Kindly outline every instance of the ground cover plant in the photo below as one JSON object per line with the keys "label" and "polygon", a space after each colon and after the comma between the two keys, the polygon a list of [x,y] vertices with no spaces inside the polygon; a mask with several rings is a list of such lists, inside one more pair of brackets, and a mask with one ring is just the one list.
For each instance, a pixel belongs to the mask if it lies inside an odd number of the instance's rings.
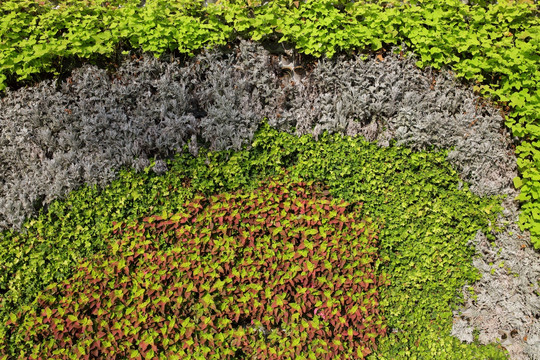
{"label": "ground cover plant", "polygon": [[354,205],[328,197],[328,192],[312,183],[292,183],[282,178],[264,182],[254,191],[221,194],[207,198],[196,196],[186,204],[184,212],[143,218],[129,225],[119,223],[106,253],[80,263],[74,275],[62,283],[48,288],[44,295],[37,298],[38,310],[16,315],[7,323],[11,338],[24,338],[18,345],[20,358],[96,358],[231,359],[235,358],[272,359],[299,357],[312,359],[361,358],[375,350],[375,338],[387,332],[378,308],[379,287],[385,284],[384,274],[375,274],[374,269],[378,264],[376,226],[361,219],[360,204]]}
{"label": "ground cover plant", "polygon": [[[49,274],[48,278],[28,278],[35,284],[33,288],[16,287],[2,299],[4,325],[17,310],[41,312],[36,299],[37,291],[52,283],[58,283],[70,277],[77,262],[85,256],[103,251],[114,231],[122,227],[118,224],[152,214],[175,213],[183,210],[182,204],[199,194],[207,196],[221,192],[256,188],[258,180],[282,174],[288,167],[291,181],[319,181],[328,185],[329,196],[352,203],[362,202],[362,216],[380,225],[379,257],[383,261],[375,266],[375,271],[384,271],[390,275],[390,287],[379,292],[381,313],[385,315],[387,328],[393,330],[379,342],[375,358],[397,358],[407,356],[451,358],[504,358],[503,351],[491,345],[463,344],[449,335],[452,324],[452,307],[459,303],[459,291],[465,284],[474,282],[479,276],[470,261],[475,251],[466,244],[478,229],[488,232],[489,221],[493,221],[498,208],[498,200],[494,198],[478,198],[464,188],[458,188],[459,178],[445,160],[445,152],[412,153],[410,149],[394,147],[380,148],[361,139],[322,134],[317,141],[308,135],[299,138],[262,125],[249,150],[212,152],[202,148],[196,158],[187,152],[167,162],[167,174],[158,175],[150,171],[151,165],[141,173],[123,171],[119,179],[101,190],[88,188],[72,192],[66,201],[55,201],[48,212],[29,222],[27,233],[4,233],[3,244],[14,243],[14,259],[21,251],[31,258],[41,258],[40,252],[51,254],[46,262],[16,266],[3,274],[24,279],[30,267],[34,274]],[[0,346],[5,351],[17,351],[10,337],[4,337],[8,342]],[[84,241],[58,242],[57,239],[70,237]],[[0,330],[6,335],[6,326]]]}
{"label": "ground cover plant", "polygon": [[[112,18],[106,18],[103,24],[114,23],[115,10],[126,11],[121,27],[128,28],[137,34],[130,46],[139,47],[139,42],[144,49],[159,54],[176,46],[170,28],[173,16],[176,24],[195,22],[202,24],[212,34],[212,22],[230,25],[223,33],[256,38],[261,40],[276,39],[285,40],[285,35],[298,42],[302,51],[318,56],[326,52],[329,56],[333,51],[346,50],[350,41],[364,41],[364,45],[359,45],[359,51],[365,45],[376,50],[393,41],[384,31],[392,34],[397,33],[393,38],[396,42],[404,41],[422,57],[418,65],[423,66],[429,64],[436,68],[452,65],[457,70],[455,74],[469,79],[478,81],[476,89],[487,95],[503,83],[505,89],[498,89],[494,100],[510,97],[509,107],[500,114],[506,117],[521,113],[526,115],[517,118],[521,125],[510,121],[514,134],[522,137],[523,125],[526,131],[534,133],[535,129],[529,121],[534,115],[538,102],[534,94],[538,78],[535,72],[537,61],[538,35],[537,10],[527,1],[511,9],[516,4],[508,2],[488,2],[480,7],[473,7],[454,2],[442,4],[430,1],[410,4],[368,4],[363,1],[361,5],[336,2],[289,2],[264,4],[253,2],[246,4],[237,1],[228,3],[223,7],[210,5],[206,10],[197,6],[180,9],[172,7],[170,17],[165,19],[154,6],[158,2],[151,2],[152,7],[141,4],[127,4],[126,8],[118,8],[118,4],[99,4],[93,9],[93,5],[89,3],[83,8],[79,7],[80,11],[92,16],[82,22],[84,26],[77,25],[80,19],[76,11],[72,12],[66,19],[76,18],[72,24],[61,24],[65,19],[58,14],[67,9],[56,2],[49,3],[50,8],[37,6],[33,3],[20,3],[22,7],[11,2],[5,2],[8,15],[3,25],[11,23],[16,19],[24,19],[27,8],[43,17],[34,23],[36,27],[34,39],[41,43],[42,48],[46,49],[51,43],[51,49],[60,43],[53,37],[60,35],[72,37],[77,35],[66,34],[66,28],[89,29],[100,37],[106,36],[106,50],[99,49],[105,42],[94,43],[90,34],[88,43],[82,43],[78,49],[72,48],[72,58],[64,57],[61,52],[48,52],[42,57],[34,59],[35,51],[39,50],[39,46],[35,47],[31,44],[27,51],[29,68],[25,68],[21,57],[16,57],[17,66],[11,66],[12,56],[19,53],[8,46],[0,49],[5,57],[0,56],[0,63],[7,64],[8,73],[13,70],[27,75],[41,71],[51,60],[54,64],[52,72],[61,72],[67,70],[78,62],[77,53],[82,54],[81,58],[90,56],[90,61],[103,64],[103,59],[109,61],[112,53],[118,59],[122,49],[129,41],[114,45],[116,38],[101,33],[102,29],[99,20],[89,26],[88,21],[93,21],[107,11]],[[372,93],[362,94],[361,98],[367,102],[366,111],[361,113],[349,104],[355,102],[359,95],[353,95],[352,101],[340,102],[350,95],[341,89],[328,96],[339,99],[340,106],[327,106],[330,102],[322,96],[333,83],[341,85],[339,76],[331,75],[326,83],[320,80],[332,73],[335,63],[329,62],[319,64],[318,69],[324,69],[316,76],[307,75],[304,79],[299,78],[295,60],[292,64],[286,66],[292,70],[292,78],[296,82],[310,78],[321,82],[322,86],[308,83],[305,90],[300,86],[290,86],[285,89],[289,98],[284,101],[286,111],[273,114],[269,113],[268,117],[272,125],[283,125],[282,130],[295,131],[287,121],[307,113],[304,119],[299,117],[296,130],[297,134],[308,133],[318,136],[326,129],[343,133],[360,134],[367,138],[379,140],[379,144],[388,143],[388,132],[402,144],[421,149],[434,145],[438,148],[456,145],[456,149],[447,157],[457,168],[461,176],[471,183],[471,191],[479,195],[502,193],[515,197],[518,193],[507,184],[515,169],[506,156],[498,156],[501,151],[508,150],[513,151],[513,146],[508,146],[506,138],[497,144],[493,135],[500,128],[492,125],[487,120],[494,115],[481,113],[485,118],[475,118],[480,112],[475,111],[470,120],[459,113],[464,110],[469,113],[468,105],[458,108],[450,104],[460,96],[444,96],[446,100],[442,101],[434,94],[437,100],[435,105],[441,107],[442,118],[438,119],[437,109],[425,117],[422,106],[404,111],[408,103],[414,103],[414,97],[407,100],[398,100],[405,108],[397,110],[401,113],[397,122],[387,114],[395,111],[392,104],[397,101],[382,90],[395,74],[387,78],[375,76],[375,83],[367,85]],[[535,308],[537,302],[532,293],[536,284],[538,269],[532,249],[524,248],[528,246],[528,234],[520,231],[512,225],[502,233],[488,234],[487,240],[481,232],[472,241],[483,256],[474,259],[473,264],[483,273],[483,278],[471,287],[476,293],[464,294],[467,301],[467,309],[459,319],[454,310],[454,323],[451,332],[462,341],[471,342],[473,338],[471,326],[481,329],[478,336],[483,344],[488,343],[499,337],[503,338],[505,347],[515,356],[524,352],[534,359],[540,343],[536,342],[534,334],[540,334],[540,328],[538,321],[534,322],[534,315],[538,316],[538,312]],[[61,280],[69,275],[74,260],[80,258],[81,253],[91,254],[99,248],[93,243],[104,245],[101,239],[94,236],[100,231],[107,232],[108,224],[107,220],[103,222],[98,221],[87,227],[78,227],[68,221],[55,229],[70,234],[77,234],[81,237],[68,235],[59,239],[59,246],[62,250],[49,257],[42,255],[49,254],[51,248],[44,238],[52,238],[55,232],[45,226],[40,231],[48,235],[37,237],[37,246],[35,240],[30,241],[40,249],[35,253],[33,248],[28,249],[21,242],[27,241],[26,235],[14,234],[6,236],[7,245],[1,257],[6,259],[0,294],[5,305],[4,312],[16,303],[31,301],[35,296],[36,292],[52,281]],[[190,134],[182,134],[182,139],[173,145],[181,146],[191,138],[191,152],[196,155],[200,134],[217,147],[228,147],[231,143],[238,148],[241,143],[251,139],[250,134],[256,127],[257,122],[245,117],[245,110],[238,106],[221,113],[234,120],[217,125],[207,120],[224,109],[225,100],[230,101],[231,93],[236,102],[247,103],[233,91],[232,85],[222,81],[216,75],[213,80],[225,95],[216,96],[211,90],[206,94],[210,95],[208,104],[202,104],[205,110],[193,107],[190,111],[196,116],[184,118],[185,123],[189,125],[206,122],[203,128],[207,133],[192,134],[197,132],[196,125]],[[27,210],[33,208],[38,209],[44,198],[35,198],[36,203],[28,202],[34,193],[46,191],[47,197],[45,202],[50,202],[49,194],[62,197],[68,191],[79,186],[78,182],[81,177],[87,182],[95,182],[96,178],[85,178],[90,174],[95,175],[103,171],[103,183],[114,177],[119,164],[134,161],[124,153],[122,159],[109,152],[89,159],[102,161],[99,171],[89,166],[83,176],[81,171],[70,168],[67,172],[59,173],[53,170],[60,167],[62,162],[76,159],[73,155],[63,157],[50,153],[51,149],[33,149],[33,156],[42,156],[51,161],[47,165],[47,172],[34,172],[44,176],[47,180],[41,182],[37,189],[32,186],[32,175],[23,177],[22,184],[26,184],[22,189],[19,200],[12,199],[1,204],[0,208],[23,205]],[[527,142],[534,140],[534,136],[525,135],[525,141],[518,148],[522,155],[522,159],[519,164],[521,172],[525,174],[523,181],[515,178],[514,183],[523,190],[519,198],[527,202],[523,208],[525,216],[521,215],[522,229],[532,228],[535,216],[527,218],[527,214],[534,215],[535,207],[534,172],[537,168],[526,155],[534,153],[534,147],[530,147]],[[134,186],[142,192],[132,198],[128,195],[119,198],[120,206],[106,203],[102,197],[98,202],[101,207],[97,212],[90,200],[83,206],[85,215],[101,213],[106,208],[113,211],[118,219],[122,218],[121,214],[133,214],[148,210],[143,206],[133,209],[129,208],[132,199],[144,199],[146,203],[151,203],[151,197],[158,198],[162,192],[156,192],[155,188],[139,184]],[[247,121],[246,132],[240,136],[233,137],[213,138],[213,134],[223,134],[221,125],[229,126],[239,120]],[[164,153],[171,153],[174,147],[167,149],[160,149],[155,140],[171,142],[158,134],[146,134],[150,136],[142,146],[150,148],[150,153],[159,151],[162,160]],[[20,31],[5,31],[0,45],[26,43],[17,38],[29,35],[23,23]],[[179,205],[185,196],[189,197],[192,190],[178,186],[185,178],[176,180],[163,191],[170,194],[181,189],[181,200],[175,197],[172,201]],[[505,203],[504,221],[514,224],[517,206],[507,199]],[[223,72],[223,79],[232,74],[228,72],[229,65],[214,57],[212,73]],[[10,211],[0,214],[0,221],[5,222],[2,216],[9,216],[10,220],[21,221],[25,218],[21,212]],[[292,19],[297,23],[287,25],[298,26],[293,33],[288,33],[288,29],[281,28],[283,14],[288,19]],[[178,46],[179,52],[190,52],[206,41],[204,34],[196,41],[199,45],[191,48],[189,44],[184,47]],[[137,25],[131,26],[128,17],[132,15],[148,27],[141,33]],[[13,146],[13,140],[24,135],[17,128],[13,134],[7,133],[8,146]],[[154,171],[160,174],[167,171],[167,167],[161,159],[155,162]],[[361,16],[352,17],[350,22],[336,22],[331,19],[337,18],[343,20],[343,14],[350,15],[359,11]],[[383,52],[378,52],[377,57],[380,61],[392,63],[391,57]],[[0,182],[5,181],[5,185],[12,186],[11,191],[19,194],[10,178],[0,178]],[[410,342],[405,341],[398,356],[403,356],[409,351]],[[105,56],[96,60],[91,51],[87,51],[88,46],[96,52],[106,52]],[[166,95],[155,108],[164,104],[168,107],[173,104]],[[45,186],[51,177],[63,180],[51,187]],[[307,95],[309,91],[314,91],[323,101],[309,99]],[[255,61],[250,64],[255,65],[251,70],[254,74],[262,69]],[[463,123],[463,128],[452,129],[446,124]],[[65,209],[57,213],[62,217],[71,216],[71,212]],[[8,166],[21,166],[20,160],[9,160]],[[306,105],[315,105],[315,112],[298,105],[302,102]],[[433,79],[433,88],[437,91],[441,78]],[[145,158],[141,158],[138,168],[146,166],[149,161]],[[339,71],[343,72],[351,63],[343,63]],[[430,356],[436,353],[443,357],[447,356],[438,348]],[[457,115],[459,121],[449,121],[448,116]],[[355,124],[351,117],[359,116],[360,124]],[[164,32],[165,43],[157,35],[160,31]],[[187,40],[191,35],[184,34],[177,39]],[[150,177],[152,182],[162,184],[157,177]],[[431,350],[421,349],[417,354],[427,354]],[[207,35],[220,43],[220,36]],[[146,197],[143,189],[152,192],[152,196]],[[51,38],[39,38],[50,31]],[[155,92],[154,86],[141,90]],[[16,83],[13,75],[8,82],[12,85]],[[257,106],[253,106],[253,114],[261,110]],[[199,82],[201,94],[207,91]],[[55,266],[51,263],[58,259],[63,261]],[[72,247],[66,244],[73,240],[77,243]],[[65,148],[68,143],[57,143],[61,148]],[[519,274],[519,279],[508,280],[509,276],[513,277]],[[45,271],[33,272],[44,265]],[[343,32],[355,35],[343,38]],[[407,338],[406,331],[397,338]],[[169,107],[161,116],[166,115],[172,109]],[[403,44],[402,49],[405,54],[408,47]],[[67,257],[62,252],[67,250],[71,257]],[[470,157],[466,157],[467,149],[471,150]],[[88,191],[88,195],[95,196],[96,192]],[[249,85],[241,91],[251,91]],[[436,130],[440,123],[444,131]],[[527,319],[532,317],[533,321],[526,325]],[[66,180],[76,179],[77,185],[71,182]],[[46,108],[53,108],[54,100]],[[495,174],[487,179],[484,174]],[[101,230],[95,231],[91,226],[96,226]],[[148,102],[152,104],[152,97],[148,96]],[[60,123],[53,122],[57,130]],[[108,143],[107,137],[99,141]],[[115,165],[112,170],[108,168],[111,163]],[[33,21],[30,16],[23,21]],[[377,71],[376,66],[367,71]],[[212,107],[213,112],[203,112]],[[142,155],[137,150],[132,155]],[[51,31],[46,24],[53,24]],[[43,226],[38,220],[34,225]],[[89,76],[94,70],[86,70]],[[151,127],[154,132],[160,126]],[[64,140],[69,138],[61,136],[57,138]],[[32,257],[21,256],[25,252]],[[447,39],[457,40],[451,44]],[[399,333],[400,329],[395,326],[394,330]],[[134,50],[128,45],[125,50]],[[52,11],[58,12],[46,13],[45,9]],[[16,240],[13,244],[9,242],[12,238]],[[155,115],[151,115],[152,120],[156,121]],[[24,14],[18,18],[15,13]],[[60,118],[51,112],[50,116]],[[373,121],[366,121],[372,115]],[[465,140],[472,133],[474,137]],[[157,23],[157,27],[147,31]],[[360,88],[367,86],[361,82]],[[422,27],[417,23],[428,24]],[[513,93],[514,88],[521,92]],[[385,119],[381,123],[380,115]],[[536,236],[533,231],[533,243]],[[242,74],[234,79],[241,79]],[[446,91],[443,84],[441,91]],[[161,92],[165,87],[158,87]],[[402,122],[397,128],[392,127]],[[483,357],[477,352],[476,357]],[[216,184],[204,185],[211,187]],[[497,316],[493,315],[496,308]],[[9,25],[3,28],[9,30]],[[23,70],[18,66],[23,64]],[[53,209],[59,209],[54,204]],[[56,95],[48,94],[51,98]],[[516,137],[513,141],[518,144]],[[78,116],[71,117],[71,121]],[[315,121],[309,117],[316,117]],[[205,72],[203,77],[210,73]],[[206,18],[201,21],[201,16]]]}
{"label": "ground cover plant", "polygon": [[193,1],[150,1],[142,6],[140,1],[130,1],[119,5],[115,2],[39,2],[27,1],[5,1],[0,8],[3,15],[1,28],[0,86],[5,87],[7,78],[11,84],[29,79],[35,74],[47,72],[59,75],[72,67],[71,63],[79,59],[97,60],[95,54],[118,58],[120,53],[134,48],[160,55],[169,50],[189,55],[204,45],[224,44],[239,35],[256,40],[275,39],[292,42],[304,54],[333,56],[338,51],[381,49],[384,45],[405,43],[422,57],[417,65],[438,68],[451,66],[457,76],[476,82],[481,93],[504,106],[507,126],[523,141],[516,149],[521,176],[515,180],[515,186],[521,189],[520,199],[523,203],[520,219],[521,228],[529,230],[533,244],[538,247],[540,243],[539,165],[537,144],[538,131],[534,122],[540,112],[538,89],[539,74],[538,70],[539,24],[538,9],[532,1],[472,2],[472,7],[457,0],[441,2],[435,0],[416,2],[387,1],[383,2],[354,1],[274,1],[266,3],[259,1],[224,1],[217,4]]}
{"label": "ground cover plant", "polygon": [[[4,174],[0,188],[0,227],[19,229],[22,221],[82,184],[108,184],[115,176],[115,171],[125,165],[139,170],[148,164],[147,157],[168,158],[189,142],[192,155],[202,145],[214,150],[237,149],[250,143],[260,119],[266,117],[273,127],[298,135],[311,134],[317,137],[325,130],[355,136],[360,135],[385,147],[392,138],[413,149],[452,148],[448,159],[475,193],[480,195],[507,194],[517,173],[515,159],[509,155],[512,144],[501,125],[503,119],[497,111],[482,104],[469,89],[459,87],[448,73],[424,73],[414,66],[415,60],[388,53],[361,60],[359,56],[318,61],[296,81],[289,81],[287,57],[273,55],[259,44],[240,40],[238,47],[225,51],[217,49],[200,54],[183,66],[176,61],[159,61],[148,56],[126,62],[112,75],[94,66],[85,66],[73,72],[66,82],[58,84],[47,81],[31,88],[8,93],[0,104],[0,141],[3,145],[0,169]],[[161,160],[157,168],[165,171]]]}

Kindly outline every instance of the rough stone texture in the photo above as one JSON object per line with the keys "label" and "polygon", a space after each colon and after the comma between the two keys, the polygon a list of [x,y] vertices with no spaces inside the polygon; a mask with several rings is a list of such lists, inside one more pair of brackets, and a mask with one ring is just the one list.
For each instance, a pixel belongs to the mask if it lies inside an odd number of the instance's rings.
{"label": "rough stone texture", "polygon": [[260,121],[266,117],[272,127],[298,135],[311,134],[317,138],[324,130],[362,137],[388,147],[392,141],[419,150],[434,148],[453,148],[448,158],[475,194],[482,195],[506,194],[505,211],[500,221],[509,224],[505,231],[496,235],[494,248],[481,233],[470,242],[477,247],[479,257],[473,262],[483,275],[483,279],[472,286],[478,297],[475,302],[464,288],[466,304],[455,316],[453,334],[467,343],[473,340],[473,328],[479,330],[479,341],[486,344],[501,339],[513,359],[540,358],[540,337],[538,283],[540,272],[540,255],[532,249],[527,233],[520,232],[517,226],[518,204],[512,200],[517,196],[511,181],[517,174],[513,141],[503,126],[503,119],[497,110],[480,104],[470,87],[461,86],[448,71],[419,70],[414,65],[416,58],[386,54],[382,60],[372,55],[366,62],[355,56],[307,63],[286,48],[278,55],[269,53],[259,45],[244,41],[229,52],[205,51],[184,65],[144,56],[142,61],[127,61],[113,78],[95,66],[86,66],[74,72],[67,83],[45,82],[33,87],[7,93],[0,103],[0,197],[0,228],[19,228],[25,218],[84,183],[104,186],[111,181],[122,166],[133,166],[138,172],[150,165],[149,158],[158,158],[153,170],[160,175],[167,171],[165,160],[181,150],[186,143],[191,154],[196,155],[200,146],[207,146],[213,150],[237,149],[249,144]]}

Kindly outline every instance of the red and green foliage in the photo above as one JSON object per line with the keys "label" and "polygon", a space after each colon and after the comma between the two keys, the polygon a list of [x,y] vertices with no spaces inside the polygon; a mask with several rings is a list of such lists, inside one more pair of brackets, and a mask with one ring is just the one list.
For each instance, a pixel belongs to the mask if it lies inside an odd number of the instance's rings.
{"label": "red and green foliage", "polygon": [[229,359],[236,358],[265,359],[303,358],[318,359],[362,358],[376,349],[375,339],[386,334],[384,319],[379,310],[379,287],[389,285],[388,276],[376,272],[379,265],[377,227],[368,219],[362,219],[361,205],[331,198],[326,188],[312,181],[294,183],[284,176],[262,182],[252,193],[225,193],[207,198],[197,195],[178,213],[147,217],[131,223],[116,223],[109,251],[81,262],[72,278],[50,286],[36,300],[37,308],[26,307],[7,323],[8,337],[19,344],[19,359],[161,358]]}

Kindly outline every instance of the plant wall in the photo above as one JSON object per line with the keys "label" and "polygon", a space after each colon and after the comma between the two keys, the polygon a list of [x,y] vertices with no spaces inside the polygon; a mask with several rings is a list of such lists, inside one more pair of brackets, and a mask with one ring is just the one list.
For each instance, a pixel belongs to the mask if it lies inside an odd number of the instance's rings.
{"label": "plant wall", "polygon": [[[76,261],[106,248],[112,222],[164,210],[174,212],[198,190],[210,195],[216,191],[248,187],[255,175],[272,175],[291,165],[304,171],[296,174],[325,182],[333,196],[364,203],[363,214],[374,217],[383,224],[380,239],[381,258],[387,259],[386,271],[395,275],[388,290],[381,291],[380,305],[392,332],[380,341],[377,357],[503,358],[502,352],[493,346],[464,345],[448,335],[452,318],[449,308],[459,303],[456,292],[479,277],[470,264],[472,250],[465,245],[477,230],[493,225],[497,206],[493,199],[479,199],[459,187],[456,175],[444,161],[445,153],[411,153],[399,148],[360,150],[367,145],[348,140],[341,144],[336,137],[322,148],[305,137],[299,144],[289,138],[263,134],[253,145],[253,152],[207,154],[194,160],[184,156],[180,162],[183,171],[165,178],[154,177],[146,167],[145,175],[125,172],[121,181],[106,189],[85,189],[51,205],[46,213],[27,223],[28,233],[2,233],[3,251],[1,310],[6,320],[9,313],[31,303],[38,292],[52,282],[65,280],[72,275]],[[532,3],[507,1],[469,6],[457,1],[440,3],[432,0],[411,2],[280,1],[265,3],[254,1],[231,1],[203,6],[203,2],[183,1],[174,2],[150,1],[143,7],[136,1],[123,3],[6,1],[0,5],[0,87],[25,85],[50,75],[65,76],[73,66],[86,59],[93,63],[114,65],[126,52],[149,51],[158,56],[170,53],[192,55],[206,45],[224,44],[238,35],[260,41],[275,40],[293,43],[301,53],[316,57],[345,52],[375,51],[403,42],[422,58],[417,65],[453,69],[457,77],[475,81],[477,91],[500,105],[507,124],[520,141],[516,149],[521,176],[513,181],[521,191],[519,198],[523,203],[520,220],[522,228],[530,230],[533,244],[539,247],[538,158],[535,121],[539,115],[538,80],[538,10]],[[167,170],[164,162],[160,161],[153,167],[157,174]],[[384,160],[396,158],[396,164]],[[446,203],[446,197],[456,204]]]}
{"label": "plant wall", "polygon": [[399,44],[403,41],[422,57],[417,66],[451,67],[457,76],[477,83],[477,90],[502,106],[506,120],[506,124],[521,141],[516,150],[521,176],[515,179],[515,186],[522,191],[518,198],[523,202],[520,226],[530,231],[533,244],[540,247],[540,154],[537,144],[538,131],[535,122],[540,113],[538,56],[540,20],[537,6],[529,1],[503,1],[469,6],[458,0],[441,2],[433,0],[407,2],[329,1],[226,1],[204,5],[204,1],[149,1],[142,7],[138,1],[130,1],[119,5],[102,1],[49,3],[26,0],[3,2],[1,6],[0,41],[0,88],[5,88],[6,84],[30,79],[36,74],[46,72],[58,75],[76,59],[99,60],[94,57],[98,54],[118,59],[120,52],[135,48],[153,52],[157,57],[168,51],[190,54],[206,45],[224,44],[238,34],[256,40],[273,38],[294,43],[299,52],[316,56],[332,56],[338,51],[377,50],[388,44]]}
{"label": "plant wall", "polygon": [[[498,198],[476,198],[466,187],[459,189],[457,173],[445,162],[446,152],[412,153],[410,149],[394,147],[380,148],[361,139],[323,133],[317,141],[308,135],[298,138],[263,125],[255,137],[250,150],[211,152],[202,148],[196,158],[186,152],[167,162],[169,172],[160,176],[149,171],[154,163],[141,173],[125,172],[108,187],[73,191],[66,201],[55,201],[48,212],[29,222],[27,233],[4,233],[3,244],[13,244],[4,255],[18,260],[6,263],[9,267],[2,272],[9,283],[10,292],[2,300],[4,324],[9,321],[18,323],[17,311],[33,314],[29,321],[41,321],[39,315],[44,308],[37,300],[40,291],[47,295],[46,286],[63,282],[66,286],[83,259],[102,252],[112,243],[108,241],[125,224],[155,214],[187,213],[184,203],[201,196],[208,197],[221,192],[256,189],[259,181],[288,172],[291,181],[316,181],[328,186],[328,195],[352,204],[363,203],[359,210],[366,221],[375,223],[380,233],[377,253],[381,261],[374,263],[373,271],[388,273],[390,285],[379,289],[379,307],[386,320],[387,336],[380,339],[373,357],[392,358],[408,356],[449,358],[504,358],[503,351],[492,345],[463,344],[449,335],[452,327],[452,309],[460,303],[459,291],[464,285],[473,283],[480,276],[470,262],[475,250],[466,244],[480,229],[488,233],[499,209]],[[15,354],[26,333],[22,329],[18,336],[5,324],[0,330],[5,341],[2,348]],[[161,235],[154,238],[163,248],[170,239]],[[58,242],[59,238],[82,239],[74,242]],[[26,261],[42,258],[47,261]]]}
{"label": "plant wall", "polygon": [[252,193],[226,193],[208,198],[195,196],[180,213],[146,217],[128,226],[124,223],[114,225],[117,240],[109,239],[110,246],[105,253],[79,263],[74,275],[60,284],[51,286],[35,300],[41,310],[12,314],[6,325],[8,336],[21,350],[18,358],[136,358],[277,359],[296,357],[313,359],[362,358],[376,349],[375,339],[387,332],[378,308],[379,287],[386,284],[385,275],[375,274],[375,266],[381,265],[377,255],[377,230],[374,225],[361,219],[360,205],[351,213],[352,205],[328,197],[328,192],[310,183],[288,184],[286,179],[261,183]]}

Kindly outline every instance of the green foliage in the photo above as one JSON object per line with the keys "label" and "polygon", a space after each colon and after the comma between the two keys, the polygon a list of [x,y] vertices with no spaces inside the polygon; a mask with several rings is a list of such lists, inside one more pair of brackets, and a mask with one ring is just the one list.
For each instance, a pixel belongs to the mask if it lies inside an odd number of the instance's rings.
{"label": "green foliage", "polygon": [[[385,276],[374,274],[374,264],[378,263],[376,227],[362,220],[360,205],[352,212],[347,210],[350,204],[329,198],[325,189],[311,182],[291,184],[282,178],[263,182],[253,193],[224,193],[207,199],[196,195],[183,212],[151,216],[130,224],[119,224],[107,252],[80,263],[74,276],[61,283],[50,286],[35,302],[40,308],[19,313],[7,323],[8,333],[22,351],[18,358],[62,356],[75,359],[86,354],[101,358],[133,357],[132,352],[137,350],[143,358],[184,358],[191,356],[209,359],[233,359],[240,353],[245,357],[262,359],[301,358],[361,358],[372,352],[376,339],[387,332],[378,308],[379,285],[386,285]],[[264,335],[257,327],[264,328]]]}
{"label": "green foliage", "polygon": [[0,3],[0,92],[9,83],[29,80],[35,75],[46,72],[59,75],[67,57],[94,60],[97,55],[112,56],[122,50],[139,49],[152,52],[157,56],[172,50],[191,55],[205,45],[223,44],[239,35],[256,40],[274,40],[293,42],[300,53],[332,57],[338,51],[365,50],[378,50],[386,45],[404,42],[420,56],[419,67],[430,66],[436,69],[452,67],[457,77],[476,82],[478,92],[505,107],[506,124],[523,142],[516,149],[520,174],[521,194],[518,199],[523,202],[520,226],[530,231],[533,244],[540,248],[540,131],[535,121],[540,117],[539,64],[540,56],[540,19],[537,8],[531,0],[473,1],[468,6],[458,0],[376,1],[317,0],[295,1],[227,0],[204,7],[202,0],[148,0],[145,7],[138,7],[139,0],[122,1],[122,6],[103,6],[104,1],[84,2],[71,0],[62,2],[56,10],[50,4],[40,5],[34,0],[10,0]]}
{"label": "green foliage", "polygon": [[457,173],[445,162],[446,152],[432,153],[414,153],[404,148],[380,149],[359,139],[340,139],[340,135],[322,137],[317,143],[305,137],[296,142],[292,136],[274,133],[272,135],[258,138],[254,143],[254,149],[275,149],[273,142],[287,137],[288,141],[281,140],[280,144],[291,144],[281,151],[288,153],[300,143],[304,144],[291,174],[298,174],[308,179],[317,179],[328,185],[332,196],[351,202],[362,202],[367,216],[384,219],[385,227],[381,230],[380,257],[390,259],[387,271],[391,276],[391,286],[381,294],[381,306],[388,321],[388,327],[398,329],[379,341],[379,354],[374,358],[490,358],[505,358],[496,347],[465,346],[449,335],[452,325],[451,308],[457,305],[461,299],[460,290],[467,283],[472,283],[480,277],[470,260],[475,251],[466,245],[467,241],[474,236],[477,230],[494,221],[496,213],[501,210],[496,199],[479,199],[466,190],[457,190]]}
{"label": "green foliage", "polygon": [[[145,172],[137,174],[126,171],[121,171],[118,178],[109,186],[103,189],[85,187],[70,194],[66,200],[53,202],[45,213],[41,212],[38,218],[28,221],[25,226],[28,230],[22,233],[6,232],[0,234],[0,262],[2,266],[0,273],[0,289],[6,289],[7,293],[0,295],[0,317],[5,319],[5,314],[21,304],[29,304],[44,287],[44,285],[64,280],[71,274],[74,264],[81,259],[106,248],[107,244],[104,240],[112,233],[111,222],[118,222],[136,218],[153,210],[161,212],[165,204],[170,211],[181,208],[181,204],[192,195],[192,190],[185,186],[187,179],[166,174],[162,177],[153,176],[148,167]],[[3,330],[0,325],[0,338]]]}
{"label": "green foliage", "polygon": [[51,3],[41,5],[32,0],[9,0],[0,4],[0,90],[5,89],[8,77],[18,81],[30,79],[35,75],[47,72],[60,75],[65,59],[81,58],[96,62],[99,55],[115,57],[120,50],[140,49],[154,53],[157,58],[166,51],[175,50],[193,56],[193,51],[207,44],[224,44],[232,29],[227,25],[217,21],[216,17],[202,11],[202,1],[178,0],[174,2],[164,1],[150,1],[143,7],[138,7],[139,0],[122,1],[118,6],[102,6],[103,1],[86,2],[73,0],[65,1],[54,7]]}
{"label": "green foliage", "polygon": [[[297,137],[276,131],[264,124],[255,137],[251,147],[240,152],[226,151],[213,153],[202,149],[196,159],[186,153],[179,155],[168,165],[169,171],[162,178],[147,172],[137,175],[124,171],[120,179],[104,189],[84,189],[73,192],[68,200],[54,203],[47,213],[27,223],[27,234],[4,233],[0,250],[7,267],[0,270],[3,287],[10,290],[1,297],[3,325],[15,311],[35,309],[34,298],[49,284],[62,282],[72,275],[76,265],[82,258],[104,250],[121,223],[129,223],[148,214],[172,214],[186,211],[182,204],[199,196],[210,198],[215,193],[255,190],[262,179],[287,174],[292,181],[317,181],[328,186],[330,196],[352,204],[363,203],[360,209],[363,217],[380,225],[379,254],[381,261],[374,264],[374,271],[390,274],[390,286],[380,290],[379,302],[388,329],[395,329],[378,342],[378,349],[372,358],[456,358],[495,359],[504,358],[504,352],[494,346],[465,345],[449,335],[452,324],[452,308],[459,304],[461,287],[477,280],[479,275],[471,262],[474,250],[466,245],[479,229],[488,232],[500,208],[499,199],[474,197],[466,188],[458,189],[459,180],[456,173],[445,160],[446,152],[414,153],[404,148],[380,148],[363,140],[325,134],[316,141],[309,136]],[[2,325],[0,339],[6,335],[6,327]]]}

